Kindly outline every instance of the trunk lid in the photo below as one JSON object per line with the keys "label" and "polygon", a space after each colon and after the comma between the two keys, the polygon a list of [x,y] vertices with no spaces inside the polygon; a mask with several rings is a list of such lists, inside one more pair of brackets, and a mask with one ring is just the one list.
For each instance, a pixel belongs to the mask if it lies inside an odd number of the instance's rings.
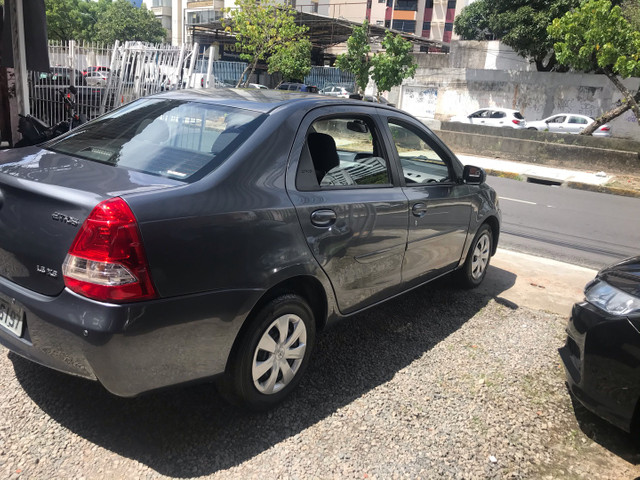
{"label": "trunk lid", "polygon": [[181,185],[181,182],[56,153],[36,147],[0,152],[0,276],[30,290],[46,295],[55,295],[63,291],[64,285],[61,268],[66,255],[80,227],[95,206],[101,201],[112,197]]}

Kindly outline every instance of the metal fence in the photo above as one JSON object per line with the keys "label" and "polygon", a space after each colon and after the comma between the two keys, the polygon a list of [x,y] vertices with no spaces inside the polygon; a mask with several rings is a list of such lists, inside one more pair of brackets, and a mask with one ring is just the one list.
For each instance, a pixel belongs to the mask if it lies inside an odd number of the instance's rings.
{"label": "metal fence", "polygon": [[224,62],[209,60],[195,54],[198,50],[198,44],[177,46],[148,44],[140,42],[127,42],[121,45],[117,42],[112,46],[71,42],[66,43],[50,42],[49,47],[51,70],[47,72],[29,72],[29,93],[31,114],[52,125],[68,118],[61,95],[69,93],[67,87],[72,85],[77,89],[76,100],[78,113],[83,113],[90,119],[140,97],[168,90],[187,88],[220,87],[235,84],[247,65],[241,62]]}
{"label": "metal fence", "polygon": [[322,89],[330,85],[351,86],[352,90],[355,85],[355,76],[348,72],[343,71],[336,67],[331,67],[313,66],[309,75],[304,78],[304,83],[314,85],[318,87],[318,89]]}

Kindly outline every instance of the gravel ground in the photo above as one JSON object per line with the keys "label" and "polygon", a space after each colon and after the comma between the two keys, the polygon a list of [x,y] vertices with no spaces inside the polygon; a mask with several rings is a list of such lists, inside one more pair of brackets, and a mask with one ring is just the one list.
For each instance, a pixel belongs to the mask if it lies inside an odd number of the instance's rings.
{"label": "gravel ground", "polygon": [[192,386],[127,400],[111,396],[98,385],[37,366],[1,349],[0,354],[0,476],[4,478],[197,478],[417,478],[546,478],[631,479],[640,475],[640,451],[627,436],[571,402],[563,383],[564,376],[556,350],[563,342],[566,319],[543,312],[503,305],[480,294],[456,291],[444,284],[420,289],[324,331],[302,386],[285,404],[266,414],[251,414],[225,404],[211,385]]}

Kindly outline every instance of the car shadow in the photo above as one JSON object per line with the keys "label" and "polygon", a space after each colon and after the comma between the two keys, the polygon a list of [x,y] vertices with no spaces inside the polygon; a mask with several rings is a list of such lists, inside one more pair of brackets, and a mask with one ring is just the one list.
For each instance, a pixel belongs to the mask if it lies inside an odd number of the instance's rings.
{"label": "car shadow", "polygon": [[575,397],[572,393],[568,391],[579,427],[585,435],[617,456],[634,465],[640,465],[640,438],[637,431],[633,434],[628,433],[623,430],[618,428],[595,414],[582,405]]}
{"label": "car shadow", "polygon": [[[463,325],[500,293],[499,288],[490,296],[454,288],[450,279],[445,278],[342,321],[321,333],[309,368],[298,389],[282,404],[267,413],[252,413],[225,403],[211,383],[177,388],[129,399],[112,396],[98,384],[56,372],[10,354],[16,376],[27,395],[56,422],[92,443],[148,466],[162,475],[190,478],[208,475],[240,464],[335,413],[339,409],[393,378],[396,373],[424,354]],[[515,282],[515,275],[492,268],[491,275],[505,276],[500,288],[507,288]]]}

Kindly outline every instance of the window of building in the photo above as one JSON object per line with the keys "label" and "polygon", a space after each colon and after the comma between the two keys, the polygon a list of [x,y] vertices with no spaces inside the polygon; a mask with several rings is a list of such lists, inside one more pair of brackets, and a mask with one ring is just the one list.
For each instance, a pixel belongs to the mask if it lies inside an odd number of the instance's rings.
{"label": "window of building", "polygon": [[392,29],[393,29],[405,32],[415,32],[416,20],[393,20],[392,25]]}
{"label": "window of building", "polygon": [[417,0],[396,0],[395,6],[395,10],[412,11],[417,11]]}

